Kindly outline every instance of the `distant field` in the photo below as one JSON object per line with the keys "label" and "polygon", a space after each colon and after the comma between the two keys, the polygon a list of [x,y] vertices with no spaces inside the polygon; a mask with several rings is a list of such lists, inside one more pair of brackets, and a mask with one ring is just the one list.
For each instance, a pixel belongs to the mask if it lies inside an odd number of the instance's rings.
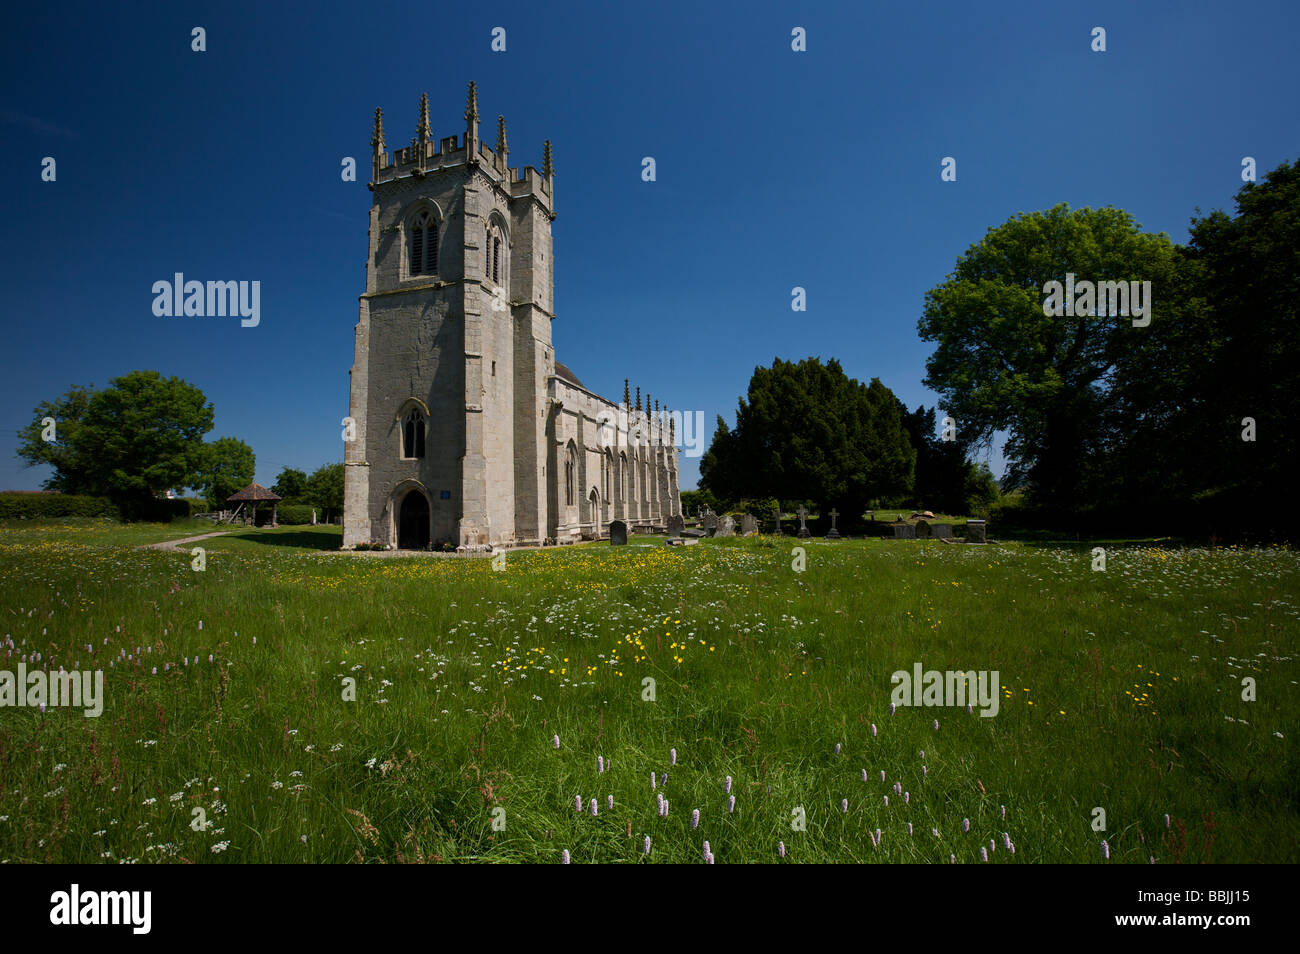
{"label": "distant field", "polygon": [[[206,521],[190,527],[11,524],[0,527],[0,667],[105,668],[105,712],[96,720],[71,709],[0,708],[0,860],[9,862],[164,861],[242,862],[531,861],[700,862],[706,839],[718,863],[785,862],[935,862],[988,863],[1071,862],[1108,863],[1295,862],[1300,859],[1296,638],[1300,615],[1300,558],[1289,549],[1109,547],[1105,572],[1093,572],[1088,546],[962,545],[908,541],[805,541],[806,570],[792,571],[792,539],[723,539],[670,549],[654,539],[508,554],[501,573],[487,559],[373,558],[335,554],[337,527],[237,532],[206,541],[206,571],[192,571],[190,554],[136,549],[139,544],[211,531]],[[903,707],[890,716],[892,671],[998,670],[1000,711],[992,718],[962,708]],[[1257,681],[1258,701],[1242,701],[1245,676]],[[1105,809],[1105,831],[1092,830],[1095,807]],[[655,679],[655,701],[643,701],[644,678]],[[344,678],[356,679],[355,701],[344,701]]]}

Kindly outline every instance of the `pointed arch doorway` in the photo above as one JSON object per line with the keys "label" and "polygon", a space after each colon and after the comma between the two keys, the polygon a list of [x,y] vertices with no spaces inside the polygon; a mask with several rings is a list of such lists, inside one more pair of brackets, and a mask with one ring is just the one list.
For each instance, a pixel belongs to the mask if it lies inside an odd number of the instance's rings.
{"label": "pointed arch doorway", "polygon": [[402,497],[398,513],[398,549],[425,549],[431,542],[431,522],[429,501],[421,490],[413,488]]}

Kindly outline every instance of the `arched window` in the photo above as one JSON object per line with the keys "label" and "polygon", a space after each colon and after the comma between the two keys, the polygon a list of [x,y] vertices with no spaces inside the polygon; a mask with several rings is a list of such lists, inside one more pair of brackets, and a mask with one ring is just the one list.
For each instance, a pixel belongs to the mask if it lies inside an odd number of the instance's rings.
{"label": "arched window", "polygon": [[484,240],[484,277],[493,284],[501,285],[507,269],[505,258],[508,247],[504,225],[495,213],[486,226]]}
{"label": "arched window", "polygon": [[402,457],[408,459],[423,458],[425,454],[425,419],[421,411],[417,408],[412,408],[403,419],[402,436]]}
{"label": "arched window", "polygon": [[436,218],[428,210],[422,210],[413,217],[410,224],[408,245],[409,257],[409,272],[410,276],[425,275],[437,274],[438,230]]}
{"label": "arched window", "polygon": [[569,444],[566,455],[565,470],[565,482],[566,504],[570,506],[575,505],[576,455],[573,444]]}

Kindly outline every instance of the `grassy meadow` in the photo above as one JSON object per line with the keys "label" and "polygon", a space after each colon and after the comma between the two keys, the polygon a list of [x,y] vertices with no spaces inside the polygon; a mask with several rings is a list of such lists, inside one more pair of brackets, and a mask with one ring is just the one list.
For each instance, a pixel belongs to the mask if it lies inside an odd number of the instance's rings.
{"label": "grassy meadow", "polygon": [[[1300,559],[1292,549],[1189,548],[1131,544],[1108,545],[1105,572],[1093,571],[1088,545],[948,545],[935,541],[799,541],[761,537],[668,548],[655,538],[508,554],[500,572],[486,559],[339,555],[336,527],[243,531],[206,541],[206,570],[192,570],[190,554],[137,548],[212,527],[13,522],[0,527],[0,668],[104,669],[104,715],[88,719],[77,709],[0,708],[0,862],[545,862],[695,862],[752,862],[934,862],[987,863],[1296,862],[1300,857],[1296,634],[1300,618]],[[999,671],[1000,712],[990,719],[960,707],[891,707],[891,672],[924,669]],[[794,545],[806,547],[806,569],[792,570]],[[1256,680],[1257,701],[1243,701],[1243,677]],[[1093,830],[1096,807],[1105,810],[1105,831]]]}

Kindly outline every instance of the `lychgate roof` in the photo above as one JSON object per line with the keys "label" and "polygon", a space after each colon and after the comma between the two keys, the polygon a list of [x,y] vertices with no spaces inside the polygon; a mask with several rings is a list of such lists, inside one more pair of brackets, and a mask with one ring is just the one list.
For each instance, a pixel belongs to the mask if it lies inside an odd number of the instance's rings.
{"label": "lychgate roof", "polygon": [[254,482],[227,498],[227,502],[254,501],[279,501],[281,497]]}

